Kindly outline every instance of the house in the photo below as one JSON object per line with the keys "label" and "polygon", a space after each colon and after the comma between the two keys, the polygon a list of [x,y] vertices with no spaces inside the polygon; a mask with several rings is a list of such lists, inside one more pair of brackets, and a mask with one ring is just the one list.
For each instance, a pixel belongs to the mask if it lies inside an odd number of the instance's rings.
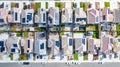
{"label": "house", "polygon": [[20,17],[21,13],[19,8],[12,8],[9,13],[8,18],[8,22],[11,23],[20,23],[21,21],[20,22]]}
{"label": "house", "polygon": [[75,50],[76,51],[79,53],[82,53],[84,50],[84,45],[86,45],[86,41],[85,38],[74,38]]}
{"label": "house", "polygon": [[0,40],[0,54],[5,53],[6,53],[6,49],[5,42],[6,41]]}
{"label": "house", "polygon": [[0,25],[7,24],[8,20],[7,22],[8,10],[4,8],[0,8]]}
{"label": "house", "polygon": [[51,55],[55,56],[59,55],[60,50],[60,46],[59,35],[54,33],[50,33],[49,35],[48,44],[48,48],[51,49],[47,51],[49,51],[48,54]]}
{"label": "house", "polygon": [[46,23],[46,10],[42,8],[40,8],[39,7],[38,12],[35,16],[35,23]]}
{"label": "house", "polygon": [[40,55],[46,55],[47,54],[46,51],[46,40],[35,40],[34,51],[35,54]]}
{"label": "house", "polygon": [[113,14],[110,9],[111,8],[105,7],[101,10],[101,14],[100,12],[101,16],[101,22],[113,22],[114,20]]}
{"label": "house", "polygon": [[89,54],[94,54],[92,55],[97,54],[98,54],[98,53],[100,46],[100,39],[89,38],[87,39],[88,41],[87,50]]}
{"label": "house", "polygon": [[68,56],[73,54],[73,41],[72,37],[62,36],[62,40],[61,38],[62,44],[61,42],[62,46],[62,51],[65,56]]}
{"label": "house", "polygon": [[21,21],[22,24],[33,24],[33,20],[34,10],[32,9],[25,9],[27,10],[22,10]]}
{"label": "house", "polygon": [[24,51],[24,53],[28,54],[33,53],[33,48],[34,40],[29,38],[22,38],[21,41],[21,46],[23,47]]}
{"label": "house", "polygon": [[100,19],[98,18],[100,18],[99,15],[99,11],[95,9],[89,9],[87,12],[87,23],[90,24],[96,24],[97,23],[98,24]]}
{"label": "house", "polygon": [[7,51],[8,53],[19,54],[21,53],[20,42],[19,38],[14,36],[9,37],[6,41],[6,45]]}
{"label": "house", "polygon": [[82,8],[76,8],[74,12],[75,12],[75,23],[84,24],[86,24],[87,18],[85,10],[84,12]]}
{"label": "house", "polygon": [[62,17],[61,15],[62,19],[61,17],[62,21],[61,19],[62,23],[72,23],[73,17],[73,13],[72,9],[64,8],[62,10]]}
{"label": "house", "polygon": [[119,20],[120,14],[120,9],[114,9],[114,21],[116,22],[120,22],[120,18]]}
{"label": "house", "polygon": [[51,7],[50,9],[49,7],[48,14],[48,25],[50,26],[55,25],[59,25],[59,10],[60,9],[56,8]]}
{"label": "house", "polygon": [[111,53],[113,45],[113,38],[105,36],[106,37],[102,37],[101,40],[101,47],[102,53],[107,55]]}
{"label": "house", "polygon": [[114,52],[119,54],[120,52],[120,37],[116,37],[118,38],[114,38],[113,41],[114,47],[113,45],[113,50]]}

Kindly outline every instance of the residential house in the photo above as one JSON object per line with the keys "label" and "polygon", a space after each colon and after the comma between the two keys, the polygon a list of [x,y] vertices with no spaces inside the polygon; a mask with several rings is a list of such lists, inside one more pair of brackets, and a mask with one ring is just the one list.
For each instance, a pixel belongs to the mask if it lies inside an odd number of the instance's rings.
{"label": "residential house", "polygon": [[83,53],[84,49],[84,45],[86,45],[86,39],[84,38],[74,38],[75,50],[75,51],[79,53]]}
{"label": "residential house", "polygon": [[8,22],[11,23],[20,23],[21,21],[20,20],[21,16],[20,18],[21,13],[19,8],[12,8],[9,13],[8,18]]}
{"label": "residential house", "polygon": [[61,19],[62,23],[72,23],[73,18],[71,17],[73,17],[73,13],[72,9],[64,8],[62,10],[62,17],[61,15],[62,19],[62,21]]}
{"label": "residential house", "polygon": [[14,36],[12,36],[7,39],[5,44],[6,44],[7,51],[8,53],[19,54],[21,53],[20,42],[19,38]]}
{"label": "residential house", "polygon": [[98,53],[100,46],[100,39],[89,38],[87,39],[88,41],[87,50],[89,54],[94,54],[92,55],[97,54],[98,54]]}
{"label": "residential house", "polygon": [[101,10],[101,14],[100,12],[101,16],[101,22],[113,22],[114,20],[113,14],[110,9],[111,8],[105,7],[102,9]]}
{"label": "residential house", "polygon": [[50,9],[49,7],[48,14],[48,25],[51,26],[55,25],[59,25],[59,10],[60,9],[56,8],[51,7]]}
{"label": "residential house", "polygon": [[38,12],[35,16],[35,23],[46,23],[46,18],[47,14],[46,16],[46,10],[42,8],[40,8],[39,7]]}
{"label": "residential house", "polygon": [[7,24],[8,20],[7,22],[8,10],[4,8],[0,8],[0,25]]}
{"label": "residential house", "polygon": [[107,37],[102,37],[101,40],[101,49],[103,54],[109,55],[111,53],[113,45],[113,38],[109,37],[105,36]]}
{"label": "residential house", "polygon": [[30,38],[32,39],[29,38],[25,39],[26,38],[22,38],[21,41],[21,45],[23,48],[24,49],[24,53],[28,54],[33,53],[33,51],[34,39]]}
{"label": "residential house", "polygon": [[73,54],[73,41],[72,37],[62,36],[62,40],[61,38],[62,44],[61,42],[62,46],[62,51],[65,56],[69,56]]}
{"label": "residential house", "polygon": [[33,24],[33,20],[34,10],[32,9],[25,9],[27,10],[22,10],[21,23],[24,24]]}
{"label": "residential house", "polygon": [[87,23],[90,24],[98,24],[100,19],[98,18],[100,18],[99,15],[99,11],[95,9],[89,9],[87,12]]}
{"label": "residential house", "polygon": [[38,55],[46,55],[47,54],[46,51],[46,40],[35,40],[34,51],[35,54]]}
{"label": "residential house", "polygon": [[86,12],[82,10],[84,9],[80,8],[76,8],[75,11],[75,23],[84,24],[86,24],[87,19]]}
{"label": "residential house", "polygon": [[114,22],[120,22],[120,18],[119,20],[120,14],[120,9],[114,9]]}
{"label": "residential house", "polygon": [[49,53],[48,51],[49,55],[55,56],[59,55],[60,50],[60,46],[59,35],[55,33],[50,33],[49,35],[48,44],[48,48],[50,48]]}

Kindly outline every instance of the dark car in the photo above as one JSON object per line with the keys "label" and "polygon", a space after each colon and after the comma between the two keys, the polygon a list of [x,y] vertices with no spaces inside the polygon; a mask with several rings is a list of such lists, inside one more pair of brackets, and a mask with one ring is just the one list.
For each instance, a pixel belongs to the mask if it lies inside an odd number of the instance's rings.
{"label": "dark car", "polygon": [[31,63],[27,62],[23,62],[23,65],[29,65]]}

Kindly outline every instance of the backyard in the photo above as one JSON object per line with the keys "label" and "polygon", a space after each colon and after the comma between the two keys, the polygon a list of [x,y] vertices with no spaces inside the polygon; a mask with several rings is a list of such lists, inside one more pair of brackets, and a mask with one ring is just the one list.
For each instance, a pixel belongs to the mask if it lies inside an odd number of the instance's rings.
{"label": "backyard", "polygon": [[97,30],[95,25],[87,25],[86,27],[86,31],[96,31]]}
{"label": "backyard", "polygon": [[104,6],[106,7],[110,7],[110,2],[104,2]]}
{"label": "backyard", "polygon": [[65,3],[63,2],[55,2],[55,7],[58,7],[60,11],[64,8],[65,8]]}
{"label": "backyard", "polygon": [[23,35],[23,37],[28,38],[29,34],[28,36],[28,32],[24,32]]}
{"label": "backyard", "polygon": [[46,9],[48,9],[48,2],[46,2]]}
{"label": "backyard", "polygon": [[120,24],[116,24],[116,28],[117,36],[120,36]]}
{"label": "backyard", "polygon": [[65,25],[61,25],[61,30],[63,31],[65,29]]}
{"label": "backyard", "polygon": [[98,32],[97,31],[93,31],[93,36],[91,37],[95,38],[98,38]]}
{"label": "backyard", "polygon": [[37,2],[35,3],[36,7],[36,12],[40,7],[41,9],[41,2]]}

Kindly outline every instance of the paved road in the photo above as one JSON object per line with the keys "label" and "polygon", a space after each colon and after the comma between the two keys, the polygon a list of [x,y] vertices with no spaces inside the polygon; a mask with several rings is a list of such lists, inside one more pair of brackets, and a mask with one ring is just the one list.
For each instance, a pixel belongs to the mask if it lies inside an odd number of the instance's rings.
{"label": "paved road", "polygon": [[24,65],[21,63],[0,63],[0,67],[44,67],[42,66],[47,67],[120,67],[120,63],[106,63],[102,64],[92,63],[83,63],[75,65],[75,64],[68,65],[63,63],[48,63],[44,65],[40,63],[31,63],[28,65]]}

